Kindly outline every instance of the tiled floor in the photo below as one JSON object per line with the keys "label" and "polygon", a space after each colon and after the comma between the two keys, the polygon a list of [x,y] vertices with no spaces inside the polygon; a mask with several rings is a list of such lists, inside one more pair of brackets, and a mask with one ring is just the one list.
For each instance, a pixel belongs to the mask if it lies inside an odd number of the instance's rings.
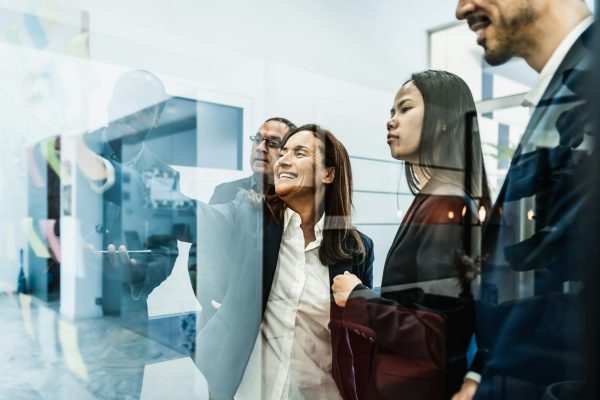
{"label": "tiled floor", "polygon": [[189,357],[123,326],[122,317],[106,317],[73,322],[60,316],[56,311],[57,305],[46,305],[29,296],[2,294],[0,298],[0,399],[14,400],[27,399],[118,399],[163,398],[160,390],[171,387],[170,398],[180,398],[172,391],[179,387],[193,385],[189,380],[180,384],[165,376],[165,382],[160,382],[160,365],[169,365],[168,372],[177,370],[173,361],[180,360],[192,371],[187,377],[197,374]]}

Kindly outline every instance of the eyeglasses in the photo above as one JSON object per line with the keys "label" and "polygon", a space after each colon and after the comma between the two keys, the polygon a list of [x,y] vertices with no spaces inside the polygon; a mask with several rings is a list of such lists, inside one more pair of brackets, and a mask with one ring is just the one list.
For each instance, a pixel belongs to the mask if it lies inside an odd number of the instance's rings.
{"label": "eyeglasses", "polygon": [[257,134],[253,136],[250,136],[251,141],[256,145],[259,145],[263,140],[266,141],[268,147],[270,148],[277,149],[281,148],[281,140],[279,139],[271,139],[267,137],[265,137],[261,136],[263,135]]}

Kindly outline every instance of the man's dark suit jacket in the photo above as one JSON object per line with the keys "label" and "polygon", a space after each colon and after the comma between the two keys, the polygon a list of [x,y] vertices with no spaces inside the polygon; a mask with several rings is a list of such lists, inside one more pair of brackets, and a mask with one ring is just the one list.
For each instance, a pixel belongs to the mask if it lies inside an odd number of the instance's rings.
{"label": "man's dark suit jacket", "polygon": [[[207,322],[197,337],[197,362],[207,380],[212,396],[217,399],[231,399],[237,390],[256,340],[274,277],[283,230],[282,225],[263,220],[263,204],[248,199],[248,194],[241,192],[232,203],[211,206],[203,205],[199,206],[200,226],[199,260],[198,267],[199,271],[210,263],[219,263],[222,252],[229,252],[231,265],[231,273],[226,294],[219,309]],[[356,387],[355,382],[364,382],[363,378],[355,380],[355,374],[368,374],[368,361],[369,341],[348,332],[341,324],[340,310],[335,304],[332,298],[330,327],[333,359],[332,374],[344,398],[349,399],[365,398],[366,388]],[[351,260],[338,263],[329,267],[330,282],[337,275],[348,271],[357,275],[366,284],[372,287],[373,243],[368,237],[361,235],[366,251],[365,261]],[[205,303],[204,308],[212,306]]]}
{"label": "man's dark suit jacket", "polygon": [[253,177],[252,176],[229,182],[223,183],[215,187],[215,189],[209,201],[209,204],[224,204],[233,201],[238,193],[242,190],[248,190],[252,189],[253,183]]}
{"label": "man's dark suit jacket", "polygon": [[480,298],[477,307],[478,369],[484,374],[477,396],[516,399],[528,397],[520,389],[494,386],[494,377],[514,378],[528,383],[537,390],[553,383],[570,380],[583,380],[583,313],[582,290],[586,253],[590,243],[585,233],[584,210],[589,199],[594,176],[587,167],[593,146],[588,144],[595,133],[587,103],[590,80],[592,26],[576,41],[558,68],[530,120],[513,158],[505,181],[483,233],[482,254],[488,255],[482,266]]}

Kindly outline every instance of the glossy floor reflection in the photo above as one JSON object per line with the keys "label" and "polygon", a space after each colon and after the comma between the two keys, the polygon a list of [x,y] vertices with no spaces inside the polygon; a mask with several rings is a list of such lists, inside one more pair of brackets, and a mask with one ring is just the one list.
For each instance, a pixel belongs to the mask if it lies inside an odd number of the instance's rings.
{"label": "glossy floor reflection", "polygon": [[[4,294],[0,298],[1,331],[0,350],[0,399],[129,399],[162,397],[156,388],[180,389],[188,393],[199,393],[195,398],[204,397],[201,377],[188,356],[141,335],[133,330],[123,327],[119,317],[105,317],[74,322],[60,316],[54,304],[47,305],[29,296]],[[155,371],[160,370],[161,361],[165,366],[182,365],[187,368],[186,382],[179,383],[170,378],[161,383]]]}

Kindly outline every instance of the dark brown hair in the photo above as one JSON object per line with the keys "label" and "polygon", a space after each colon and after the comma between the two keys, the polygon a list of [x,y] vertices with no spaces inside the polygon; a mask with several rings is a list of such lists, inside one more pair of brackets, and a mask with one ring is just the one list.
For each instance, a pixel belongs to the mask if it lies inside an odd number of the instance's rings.
{"label": "dark brown hair", "polygon": [[[324,223],[323,239],[319,251],[320,262],[324,265],[329,266],[341,261],[348,260],[358,256],[360,260],[364,260],[365,254],[364,246],[358,232],[351,224],[352,196],[352,174],[349,156],[344,146],[330,131],[326,130],[315,124],[307,124],[288,132],[281,141],[283,147],[292,135],[302,131],[310,131],[318,139],[326,168],[334,168],[335,177],[332,183],[327,185],[325,190],[324,205],[325,218]],[[266,205],[268,210],[277,223],[283,223],[286,204],[276,195],[268,195]]]}
{"label": "dark brown hair", "polygon": [[268,119],[263,122],[265,123],[273,121],[282,123],[286,125],[288,129],[288,131],[291,131],[297,128],[295,124],[289,120],[285,118],[281,117],[272,117]]}
{"label": "dark brown hair", "polygon": [[[443,182],[454,184],[462,188],[474,199],[478,199],[486,208],[490,208],[490,193],[485,170],[474,101],[468,86],[460,77],[445,71],[428,70],[411,75],[411,81],[421,93],[424,103],[424,112],[419,153],[419,161],[421,169],[428,179],[436,179]],[[405,172],[409,188],[414,195],[421,189],[412,163],[405,162]]]}

